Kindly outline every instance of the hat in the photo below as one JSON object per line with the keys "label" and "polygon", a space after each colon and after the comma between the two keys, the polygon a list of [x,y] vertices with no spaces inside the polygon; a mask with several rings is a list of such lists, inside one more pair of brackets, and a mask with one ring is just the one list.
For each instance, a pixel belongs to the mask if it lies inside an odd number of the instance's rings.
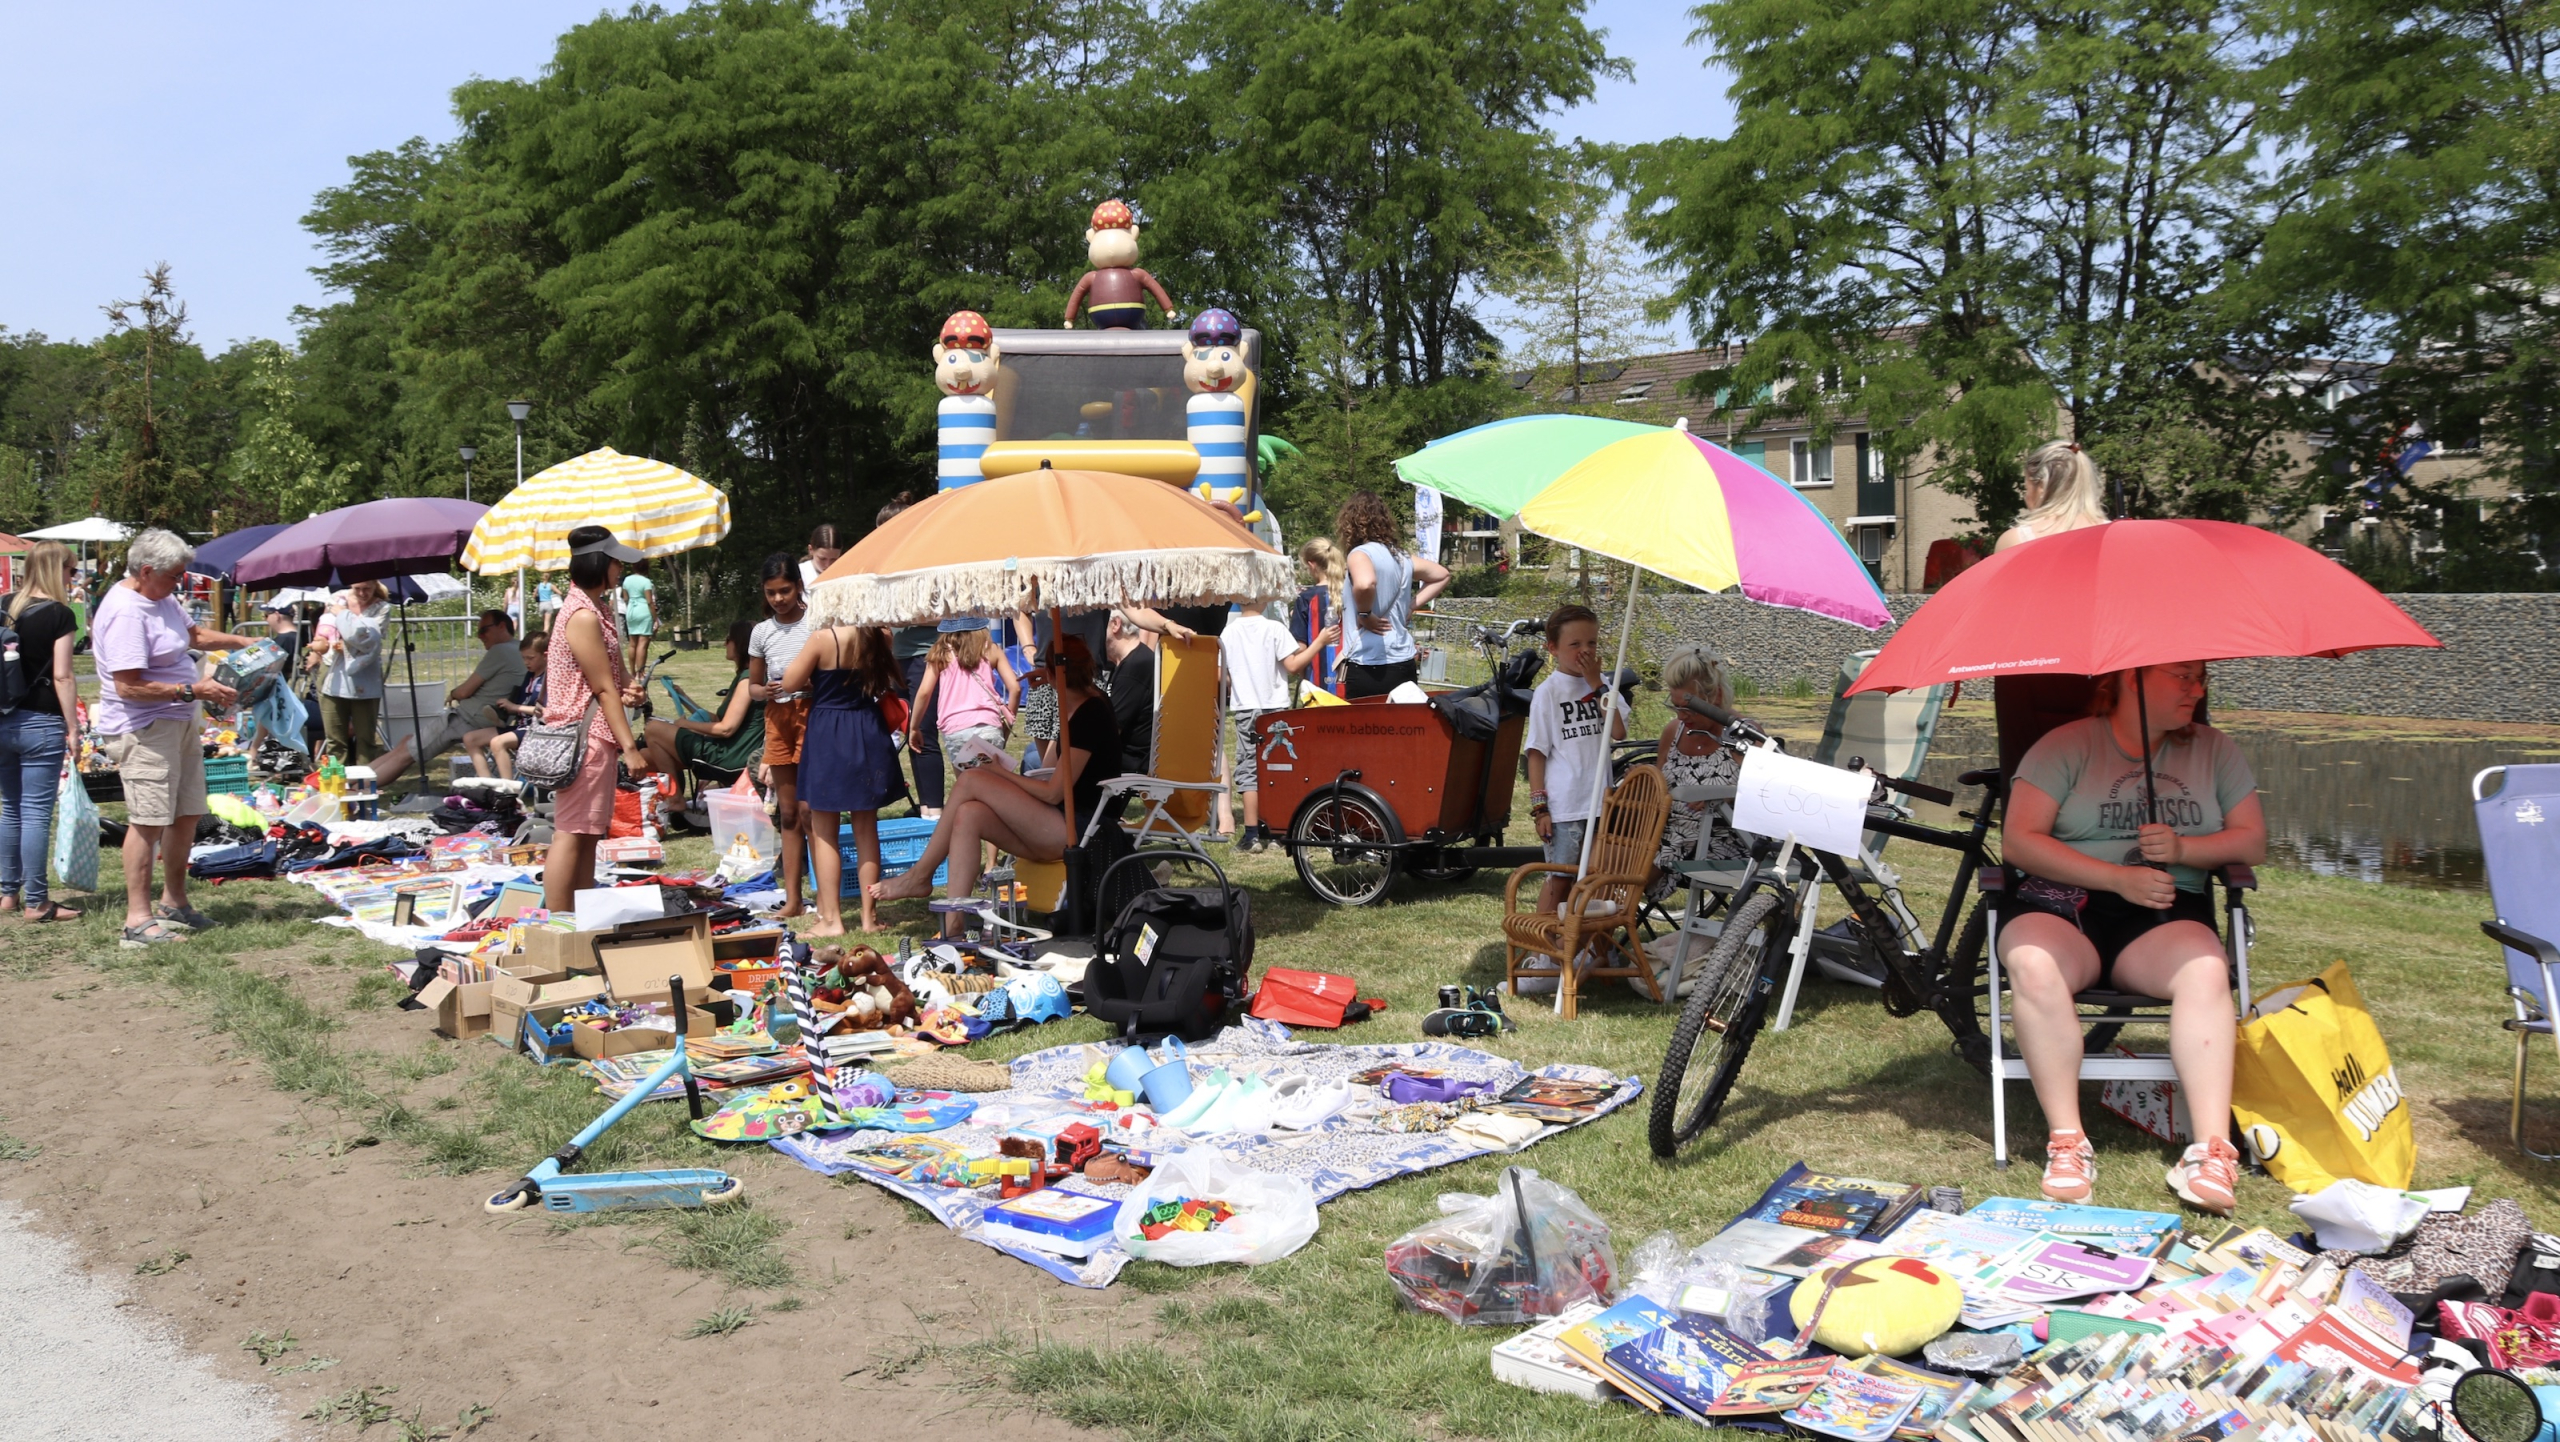
{"label": "hat", "polygon": [[608,532],[604,537],[573,547],[569,553],[573,556],[592,554],[603,554],[626,565],[636,564],[644,558],[639,551],[620,542]]}
{"label": "hat", "polygon": [[1106,201],[1097,206],[1092,214],[1091,229],[1098,231],[1114,229],[1135,229],[1135,219],[1132,209],[1125,201],[1115,198]]}
{"label": "hat", "polygon": [[1231,347],[1241,345],[1241,327],[1239,321],[1227,310],[1214,307],[1203,311],[1193,318],[1190,329],[1190,343],[1196,347],[1222,346]]}
{"label": "hat", "polygon": [[987,349],[993,346],[992,330],[986,319],[979,312],[965,310],[953,313],[943,324],[940,339],[941,346],[954,349]]}
{"label": "hat", "polygon": [[936,626],[937,634],[955,634],[994,629],[992,623],[985,617],[954,617],[941,620]]}

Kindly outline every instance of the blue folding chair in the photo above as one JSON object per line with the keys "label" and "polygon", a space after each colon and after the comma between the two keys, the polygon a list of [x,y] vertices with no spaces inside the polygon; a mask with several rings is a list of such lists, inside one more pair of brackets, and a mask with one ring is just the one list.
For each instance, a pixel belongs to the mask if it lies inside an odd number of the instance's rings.
{"label": "blue folding chair", "polygon": [[661,676],[657,678],[667,695],[671,706],[675,711],[678,719],[700,723],[715,720],[718,713],[695,702],[679,685],[674,678]]}
{"label": "blue folding chair", "polygon": [[2516,1039],[2510,1118],[2510,1135],[2522,1154],[2538,1160],[2560,1159],[2560,1153],[2535,1152],[2523,1140],[2523,1110],[2529,1046],[2533,1035],[2552,1036],[2559,1051],[2552,1001],[2560,981],[2560,949],[2551,938],[2560,938],[2560,763],[2490,767],[2477,774],[2472,784],[2475,818],[2484,853],[2495,919],[2481,923],[2482,931],[2503,945],[2512,1018],[2501,1023]]}

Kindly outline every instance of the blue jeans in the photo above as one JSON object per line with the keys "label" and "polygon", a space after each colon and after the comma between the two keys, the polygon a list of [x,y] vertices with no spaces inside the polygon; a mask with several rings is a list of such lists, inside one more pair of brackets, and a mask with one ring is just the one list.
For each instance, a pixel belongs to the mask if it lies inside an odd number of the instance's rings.
{"label": "blue jeans", "polygon": [[23,708],[0,717],[0,894],[19,894],[28,909],[43,907],[48,901],[47,874],[51,831],[66,748],[66,725],[60,713]]}

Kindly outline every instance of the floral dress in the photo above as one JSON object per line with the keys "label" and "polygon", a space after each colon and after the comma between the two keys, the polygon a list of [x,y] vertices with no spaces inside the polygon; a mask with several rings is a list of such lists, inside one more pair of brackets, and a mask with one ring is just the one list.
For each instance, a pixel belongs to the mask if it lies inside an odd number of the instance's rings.
{"label": "floral dress", "polygon": [[1721,861],[1742,861],[1750,855],[1746,841],[1731,829],[1731,802],[1683,803],[1675,798],[1679,787],[1699,785],[1732,785],[1738,783],[1740,760],[1729,750],[1720,746],[1702,756],[1685,753],[1675,741],[1661,765],[1664,781],[1675,794],[1655,863],[1660,874],[1648,888],[1648,899],[1659,901],[1682,884],[1676,870],[1696,859],[1701,825],[1711,825],[1705,859]]}

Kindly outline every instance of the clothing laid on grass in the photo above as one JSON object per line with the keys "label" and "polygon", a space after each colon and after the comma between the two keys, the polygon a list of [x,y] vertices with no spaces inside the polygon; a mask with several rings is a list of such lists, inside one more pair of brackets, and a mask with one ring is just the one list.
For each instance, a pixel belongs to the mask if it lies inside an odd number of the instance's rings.
{"label": "clothing laid on grass", "polygon": [[[567,640],[567,631],[581,612],[594,616],[602,628],[611,681],[617,689],[628,684],[629,674],[622,649],[622,636],[614,616],[581,589],[569,587],[546,655],[544,724],[567,724],[584,715],[595,695]],[[611,833],[620,751],[600,705],[589,728],[580,768],[575,777],[555,794],[555,830],[603,837]]]}
{"label": "clothing laid on grass", "polygon": [[[749,769],[761,755],[765,744],[764,703],[751,701],[738,732],[726,738],[680,730],[676,736],[676,751],[681,760],[735,773]],[[748,684],[748,673],[742,668],[719,696],[714,709],[714,721],[726,715],[728,707],[738,688]]]}
{"label": "clothing laid on grass", "polygon": [[873,811],[907,796],[906,785],[879,701],[865,690],[861,674],[851,670],[819,670],[813,674],[805,737],[802,746],[797,794],[804,807],[831,812]]}

